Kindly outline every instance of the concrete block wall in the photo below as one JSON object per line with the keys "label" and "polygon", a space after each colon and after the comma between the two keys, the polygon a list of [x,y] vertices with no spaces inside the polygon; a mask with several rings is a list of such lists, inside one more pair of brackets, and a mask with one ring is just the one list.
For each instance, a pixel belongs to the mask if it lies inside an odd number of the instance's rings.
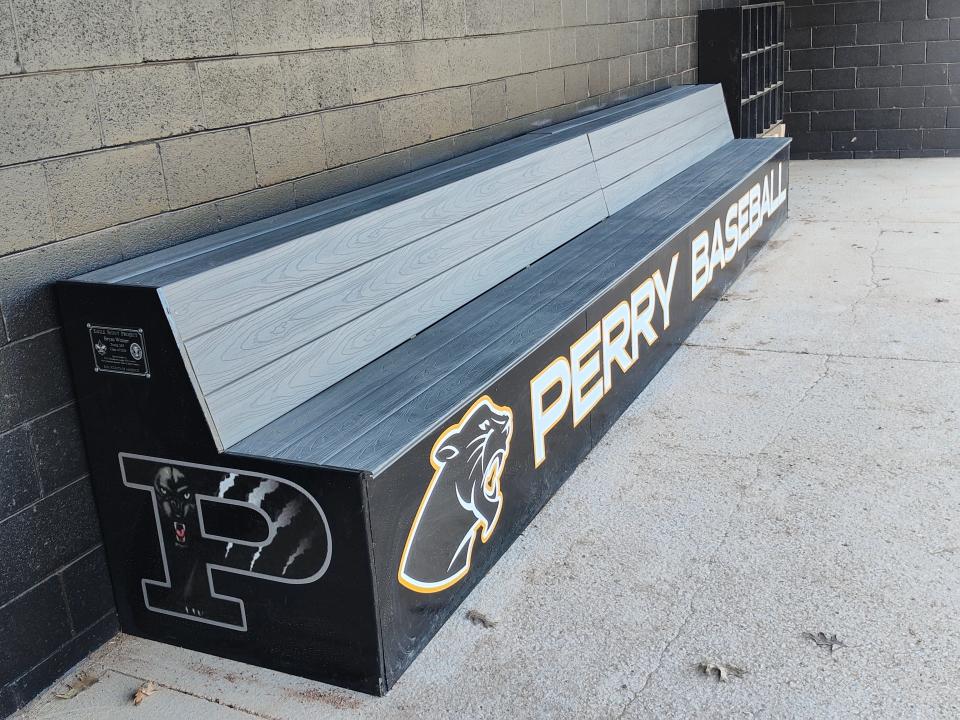
{"label": "concrete block wall", "polygon": [[557,121],[677,83],[695,81],[696,11],[722,0],[176,0],[11,0],[0,5],[0,422],[0,718],[24,703],[117,629],[50,282],[316,201],[522,133],[542,123]]}
{"label": "concrete block wall", "polygon": [[960,0],[855,0],[847,2],[821,2],[817,0],[788,0],[786,38],[788,61],[785,84],[788,95],[786,122],[788,133],[793,137],[792,156],[801,158],[915,157],[960,155]]}

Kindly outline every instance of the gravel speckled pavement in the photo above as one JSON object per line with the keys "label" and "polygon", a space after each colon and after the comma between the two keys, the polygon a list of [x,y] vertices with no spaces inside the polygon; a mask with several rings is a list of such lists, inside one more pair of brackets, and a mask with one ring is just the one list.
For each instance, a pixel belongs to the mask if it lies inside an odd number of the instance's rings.
{"label": "gravel speckled pavement", "polygon": [[[960,159],[793,162],[790,219],[648,388],[451,619],[387,697],[375,698],[127,636],[119,637],[79,667],[99,674],[101,681],[70,701],[47,693],[21,714],[22,719],[293,720],[312,718],[949,718],[960,718],[960,201]],[[697,669],[703,661],[744,669],[724,684]],[[155,680],[161,689],[135,708],[129,699],[143,680]],[[830,651],[803,634],[834,634],[845,644]],[[489,629],[466,620],[466,610],[475,609],[498,623]]]}

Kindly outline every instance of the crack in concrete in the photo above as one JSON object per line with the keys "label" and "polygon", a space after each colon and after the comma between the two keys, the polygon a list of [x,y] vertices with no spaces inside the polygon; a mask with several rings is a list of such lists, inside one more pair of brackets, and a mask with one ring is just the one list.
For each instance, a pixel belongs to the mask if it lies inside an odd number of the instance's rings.
{"label": "crack in concrete", "polygon": [[[282,718],[258,712],[241,706],[236,704],[227,702],[214,697],[209,697],[155,680],[152,680],[158,687],[201,700],[222,706],[238,712],[244,713],[260,720],[283,720]],[[147,678],[143,678],[115,668],[110,668],[111,672],[142,682],[146,682],[151,681]]]}
{"label": "crack in concrete", "polygon": [[675,633],[669,638],[661,649],[654,666],[648,673],[643,684],[626,703],[618,716],[618,720],[622,720],[633,705],[649,687],[655,675],[659,673],[670,649],[683,634],[696,612],[696,601],[710,578],[712,568],[728,540],[733,528],[733,522],[738,516],[745,502],[747,492],[759,482],[764,461],[768,457],[769,449],[780,436],[796,412],[804,403],[817,386],[827,378],[831,371],[831,356],[820,356],[823,360],[823,365],[819,374],[803,391],[800,396],[784,414],[783,418],[772,435],[756,453],[751,453],[745,457],[755,458],[754,477],[753,482],[738,486],[738,500],[723,520],[724,532],[707,559],[707,571],[691,591],[686,611]]}
{"label": "crack in concrete", "polygon": [[953,365],[960,364],[960,360],[949,360],[895,356],[851,354],[847,353],[825,353],[802,350],[794,350],[728,345],[716,345],[700,343],[683,342],[681,346],[699,349],[726,351],[734,351],[757,352],[839,359],[852,359],[896,361]]}

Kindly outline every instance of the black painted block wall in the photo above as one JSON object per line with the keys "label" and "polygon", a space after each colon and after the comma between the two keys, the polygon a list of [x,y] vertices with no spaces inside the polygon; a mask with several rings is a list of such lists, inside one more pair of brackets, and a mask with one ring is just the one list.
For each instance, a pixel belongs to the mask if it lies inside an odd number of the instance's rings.
{"label": "black painted block wall", "polygon": [[847,1],[787,0],[787,23],[786,122],[788,134],[793,137],[792,156],[796,158],[922,157],[960,155],[960,0],[853,0]]}

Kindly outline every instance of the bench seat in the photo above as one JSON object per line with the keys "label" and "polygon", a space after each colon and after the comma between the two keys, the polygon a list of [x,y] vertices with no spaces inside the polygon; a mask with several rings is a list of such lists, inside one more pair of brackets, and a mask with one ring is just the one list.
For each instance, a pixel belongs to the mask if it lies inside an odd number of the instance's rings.
{"label": "bench seat", "polygon": [[677,87],[569,120],[326,201],[125,261],[58,284],[57,290],[111,579],[123,631],[373,693],[384,693],[668,359],[787,216],[788,139],[733,140],[720,86]]}
{"label": "bench seat", "polygon": [[231,452],[298,462],[366,470],[377,475],[423,435],[431,433],[435,419],[446,417],[463,402],[494,382],[510,361],[524,356],[617,279],[630,273],[635,267],[758,168],[775,156],[786,144],[784,140],[732,141],[530,266],[448,316],[410,340],[229,448]]}

